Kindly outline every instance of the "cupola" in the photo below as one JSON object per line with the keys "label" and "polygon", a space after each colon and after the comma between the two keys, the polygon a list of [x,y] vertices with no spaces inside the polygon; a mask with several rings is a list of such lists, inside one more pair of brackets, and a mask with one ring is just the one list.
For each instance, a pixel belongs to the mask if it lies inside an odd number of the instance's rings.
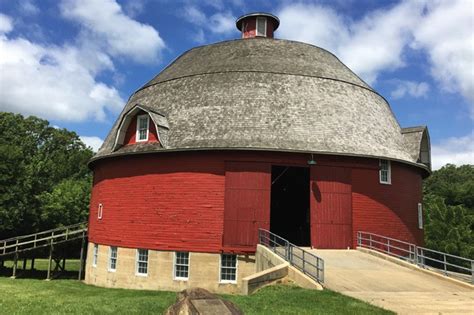
{"label": "cupola", "polygon": [[244,15],[238,18],[236,22],[236,27],[240,30],[242,34],[242,38],[266,37],[270,38],[274,38],[274,32],[278,27],[280,22],[278,18],[272,14],[266,13],[258,12]]}

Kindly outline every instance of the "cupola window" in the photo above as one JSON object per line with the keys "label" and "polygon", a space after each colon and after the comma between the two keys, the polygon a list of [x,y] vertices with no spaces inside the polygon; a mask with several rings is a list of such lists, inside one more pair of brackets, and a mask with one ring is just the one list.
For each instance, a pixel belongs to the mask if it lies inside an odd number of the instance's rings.
{"label": "cupola window", "polygon": [[266,37],[267,25],[267,19],[264,17],[257,17],[256,20],[256,32],[257,32],[256,36],[262,36]]}
{"label": "cupola window", "polygon": [[136,138],[136,142],[146,141],[148,140],[149,130],[149,116],[147,115],[141,115],[137,116],[137,125]]}
{"label": "cupola window", "polygon": [[379,165],[379,179],[380,183],[385,184],[391,184],[391,168],[390,161],[386,160],[380,160]]}

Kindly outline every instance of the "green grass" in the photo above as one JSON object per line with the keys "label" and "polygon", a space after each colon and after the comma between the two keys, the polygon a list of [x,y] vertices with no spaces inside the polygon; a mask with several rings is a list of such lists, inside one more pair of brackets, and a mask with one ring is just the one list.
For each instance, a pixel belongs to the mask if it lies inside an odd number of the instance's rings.
{"label": "green grass", "polygon": [[248,296],[223,296],[227,299],[235,303],[243,310],[245,314],[270,314],[274,315],[279,314],[393,314],[393,313],[371,305],[359,300],[328,290],[319,291],[303,289],[299,287],[293,286],[276,285],[266,287],[262,289],[255,294]]}
{"label": "green grass", "polygon": [[[147,291],[101,288],[87,285],[74,280],[56,280],[48,281],[32,279],[12,279],[0,276],[0,314],[127,314],[162,314],[168,306],[174,303],[176,298],[176,292]],[[358,300],[330,291],[317,291],[302,289],[297,287],[280,285],[267,287],[250,296],[223,295],[223,297],[232,301],[236,304],[247,314],[391,314],[386,311]]]}
{"label": "green grass", "polygon": [[[66,259],[66,263],[65,266],[66,270],[71,271],[76,271],[76,273],[79,269],[79,260],[77,259]],[[46,271],[48,266],[48,259],[35,259],[35,263],[34,264],[35,270],[44,271]],[[12,268],[13,266],[13,261],[5,261],[3,265],[7,268]],[[31,259],[27,259],[26,269],[30,270],[31,266]],[[23,260],[19,260],[17,265],[19,270],[21,270],[23,266]],[[54,268],[55,264],[53,260],[52,263],[52,268]]]}

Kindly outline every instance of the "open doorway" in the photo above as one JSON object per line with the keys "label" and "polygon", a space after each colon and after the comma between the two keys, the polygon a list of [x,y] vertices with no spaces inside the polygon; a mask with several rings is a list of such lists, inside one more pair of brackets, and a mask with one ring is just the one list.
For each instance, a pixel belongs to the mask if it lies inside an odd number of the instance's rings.
{"label": "open doorway", "polygon": [[270,231],[282,237],[299,246],[310,246],[310,182],[309,184],[310,176],[309,168],[305,167],[272,166],[271,204],[270,225]]}

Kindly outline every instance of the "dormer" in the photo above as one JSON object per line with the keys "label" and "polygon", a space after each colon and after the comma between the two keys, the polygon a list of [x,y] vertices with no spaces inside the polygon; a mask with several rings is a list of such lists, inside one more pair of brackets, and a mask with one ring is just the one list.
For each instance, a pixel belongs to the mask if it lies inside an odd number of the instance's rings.
{"label": "dormer", "polygon": [[169,126],[165,116],[153,110],[146,106],[135,104],[123,117],[119,126],[113,150],[115,151],[122,146],[146,143],[156,144],[166,149]]}

